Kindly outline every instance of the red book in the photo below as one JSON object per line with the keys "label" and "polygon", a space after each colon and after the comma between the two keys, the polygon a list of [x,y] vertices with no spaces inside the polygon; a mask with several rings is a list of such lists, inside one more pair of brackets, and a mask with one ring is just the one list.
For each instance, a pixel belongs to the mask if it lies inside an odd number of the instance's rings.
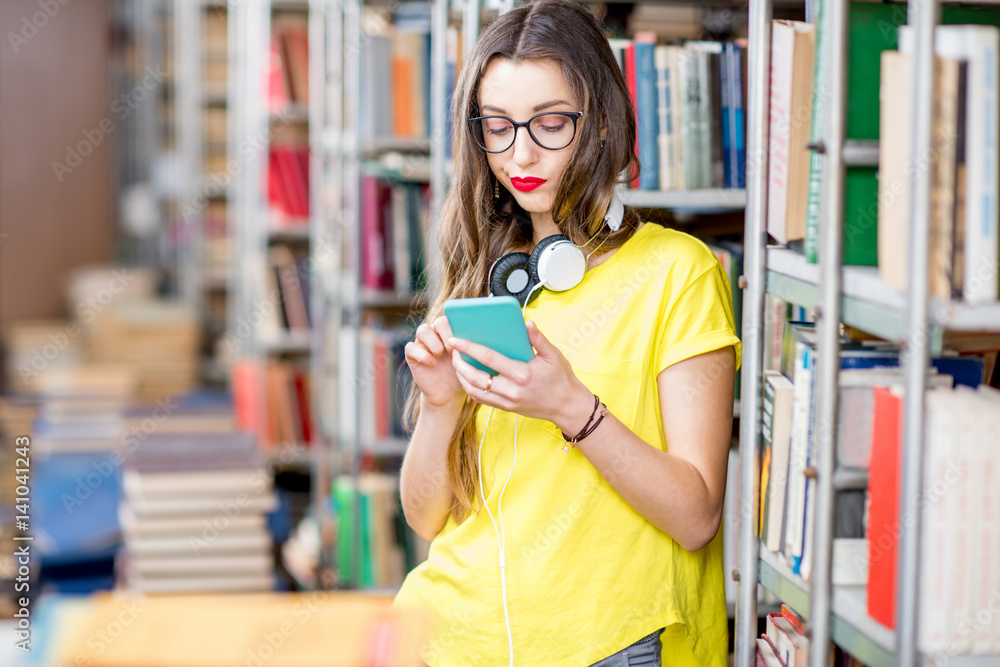
{"label": "red book", "polygon": [[299,413],[299,417],[301,424],[302,440],[304,445],[309,446],[312,442],[312,433],[310,396],[308,384],[308,376],[307,371],[301,368],[294,369],[294,381],[296,394],[298,399]]}
{"label": "red book", "polygon": [[294,217],[308,217],[308,195],[303,178],[300,159],[296,154],[297,150],[288,148],[274,148],[280,182],[283,186],[283,205],[279,207],[288,215]]}
{"label": "red book", "polygon": [[263,395],[264,383],[263,373],[258,363],[249,359],[241,359],[233,364],[231,381],[234,409],[237,426],[240,431],[254,433],[263,441],[265,422],[262,408],[265,402]]}
{"label": "red book", "polygon": [[896,573],[899,533],[900,497],[901,437],[902,433],[901,412],[902,397],[883,387],[874,387],[873,435],[869,479],[870,498],[869,521],[869,565],[867,591],[868,615],[889,628],[895,628]]}
{"label": "red book", "polygon": [[374,177],[364,177],[362,181],[362,261],[361,274],[363,286],[373,289],[389,289],[394,287],[394,278],[391,265],[386,257],[393,252],[387,234],[387,221],[385,212],[391,205],[391,191],[387,184]]}
{"label": "red book", "polygon": [[[635,117],[636,132],[635,143],[637,148],[639,144],[639,126],[637,96],[636,85],[636,71],[634,49],[634,43],[630,41],[624,49],[625,75]],[[631,185],[633,189],[639,189],[639,180],[638,173],[634,173]]]}
{"label": "red book", "polygon": [[266,58],[267,66],[265,88],[269,110],[275,112],[282,110],[290,102],[284,74],[281,50],[275,36],[270,40]]}
{"label": "red book", "polygon": [[375,435],[377,439],[389,438],[391,430],[390,426],[391,418],[389,410],[388,368],[390,363],[388,343],[384,334],[377,333],[374,340],[375,375],[374,380],[375,410]]}

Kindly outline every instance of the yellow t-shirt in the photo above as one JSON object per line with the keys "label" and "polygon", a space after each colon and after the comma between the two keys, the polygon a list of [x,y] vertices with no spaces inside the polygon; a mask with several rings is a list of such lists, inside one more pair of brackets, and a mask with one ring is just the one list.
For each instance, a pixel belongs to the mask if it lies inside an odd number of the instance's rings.
{"label": "yellow t-shirt", "polygon": [[[563,453],[561,432],[549,421],[518,417],[517,461],[503,497],[502,514],[506,543],[506,584],[515,665],[585,667],[613,654],[655,630],[678,623],[664,635],[664,666],[676,664],[678,655],[688,655],[688,663],[711,667],[728,664],[728,639],[721,532],[698,552],[687,552],[627,504],[599,474],[577,448]],[[606,403],[611,413],[652,446],[666,451],[656,380],[658,373],[678,360],[733,345],[739,360],[740,342],[734,328],[729,281],[715,256],[701,241],[683,233],[647,223],[603,263],[588,271],[579,286],[561,293],[542,290],[525,314],[567,356],[577,376]],[[503,609],[496,531],[486,511],[477,511],[458,525],[451,517],[430,546],[428,559],[409,573],[396,598],[395,604],[423,604],[431,610],[437,628],[422,657],[432,667],[479,667],[508,664],[508,640]],[[494,410],[483,446],[482,473],[487,502],[499,526],[497,501],[514,457],[514,413]],[[484,407],[477,413],[480,438],[490,410]]]}

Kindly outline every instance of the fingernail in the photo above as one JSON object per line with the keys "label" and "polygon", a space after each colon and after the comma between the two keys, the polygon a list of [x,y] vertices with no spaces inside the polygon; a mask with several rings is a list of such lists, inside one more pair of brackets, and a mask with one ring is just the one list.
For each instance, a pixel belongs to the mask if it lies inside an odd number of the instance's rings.
{"label": "fingernail", "polygon": [[463,349],[462,342],[456,338],[452,337],[448,339],[448,345],[459,350]]}

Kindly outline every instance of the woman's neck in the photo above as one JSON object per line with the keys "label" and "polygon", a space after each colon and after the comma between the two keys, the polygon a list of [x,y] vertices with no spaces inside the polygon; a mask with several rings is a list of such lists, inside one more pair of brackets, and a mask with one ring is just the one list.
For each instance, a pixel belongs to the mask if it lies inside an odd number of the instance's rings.
{"label": "woman's neck", "polygon": [[553,220],[551,213],[531,213],[533,232],[532,247],[536,245],[543,239],[553,235],[560,234],[561,232]]}

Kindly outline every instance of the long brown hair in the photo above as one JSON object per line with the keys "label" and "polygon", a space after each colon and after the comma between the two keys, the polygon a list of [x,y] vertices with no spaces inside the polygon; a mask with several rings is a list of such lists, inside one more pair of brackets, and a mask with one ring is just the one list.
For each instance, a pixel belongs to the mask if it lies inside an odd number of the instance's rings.
{"label": "long brown hair", "polygon": [[[424,319],[429,323],[442,314],[445,300],[488,295],[487,276],[494,260],[513,249],[530,245],[533,236],[530,217],[505,188],[500,188],[500,199],[494,200],[495,180],[483,151],[475,143],[467,127],[467,119],[479,116],[478,93],[486,68],[495,57],[517,62],[549,59],[558,64],[566,81],[582,104],[583,120],[554,200],[553,219],[560,231],[581,246],[597,234],[592,243],[607,251],[621,246],[637,228],[638,216],[628,207],[620,230],[612,233],[602,222],[621,174],[631,177],[638,173],[635,114],[626,83],[600,24],[588,8],[572,0],[537,0],[520,6],[499,17],[483,33],[462,68],[452,103],[455,183],[445,202],[437,227],[437,241],[442,252],[441,286]],[[480,404],[467,399],[448,450],[448,468],[454,491],[453,517],[460,523],[473,508],[478,476],[476,417]],[[406,404],[406,423],[412,427],[419,415],[419,390],[414,382]],[[606,128],[606,139],[602,148],[601,129]]]}

